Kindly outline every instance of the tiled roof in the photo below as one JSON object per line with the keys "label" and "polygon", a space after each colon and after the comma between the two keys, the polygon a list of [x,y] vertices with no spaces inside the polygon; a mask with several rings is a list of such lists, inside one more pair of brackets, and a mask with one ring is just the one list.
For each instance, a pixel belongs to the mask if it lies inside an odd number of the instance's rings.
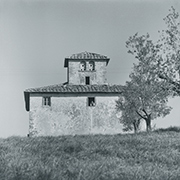
{"label": "tiled roof", "polygon": [[64,68],[65,67],[69,66],[68,65],[68,60],[105,60],[107,63],[108,65],[109,60],[110,59],[106,56],[95,53],[88,52],[84,51],[86,52],[83,52],[71,55],[71,56],[65,58]]}
{"label": "tiled roof", "polygon": [[36,88],[31,88],[24,91],[25,102],[26,110],[29,111],[29,100],[30,94],[36,94],[46,93],[63,94],[80,94],[82,95],[84,93],[98,93],[96,94],[102,93],[109,94],[113,95],[112,94],[116,95],[122,93],[123,89],[124,89],[122,85],[85,85],[73,85],[65,84],[66,83],[62,84],[48,86]]}
{"label": "tiled roof", "polygon": [[46,87],[33,88],[25,90],[25,92],[34,93],[121,93],[123,89],[123,86],[121,85],[104,85],[106,84],[100,85],[80,85],[58,84],[59,85],[44,86]]}
{"label": "tiled roof", "polygon": [[84,51],[86,52],[82,52],[80,53],[74,54],[66,58],[67,59],[110,59],[106,56],[95,53],[88,52]]}

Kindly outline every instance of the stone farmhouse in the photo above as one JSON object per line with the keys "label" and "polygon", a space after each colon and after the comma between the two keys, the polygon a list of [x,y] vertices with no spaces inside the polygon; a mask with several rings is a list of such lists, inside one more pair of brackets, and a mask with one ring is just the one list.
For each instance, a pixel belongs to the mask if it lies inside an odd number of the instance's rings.
{"label": "stone farmhouse", "polygon": [[31,88],[24,91],[25,105],[26,110],[29,112],[29,136],[43,136],[50,135],[54,136],[63,135],[88,134],[98,134],[96,133],[106,134],[119,133],[122,127],[119,122],[116,112],[116,102],[124,87],[120,85],[109,85],[107,82],[107,66],[110,59],[106,56],[94,53],[82,52],[71,56],[64,59],[64,67],[67,68],[67,82],[65,83],[36,88]]}

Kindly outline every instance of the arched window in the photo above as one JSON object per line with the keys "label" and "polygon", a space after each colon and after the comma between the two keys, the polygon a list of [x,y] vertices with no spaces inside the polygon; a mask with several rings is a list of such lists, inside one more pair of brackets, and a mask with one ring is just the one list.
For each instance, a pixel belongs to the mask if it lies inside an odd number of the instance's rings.
{"label": "arched window", "polygon": [[95,65],[94,61],[90,61],[89,64],[89,70],[91,71],[95,70]]}
{"label": "arched window", "polygon": [[80,64],[80,69],[81,71],[85,71],[86,69],[86,62],[85,61],[81,61]]}

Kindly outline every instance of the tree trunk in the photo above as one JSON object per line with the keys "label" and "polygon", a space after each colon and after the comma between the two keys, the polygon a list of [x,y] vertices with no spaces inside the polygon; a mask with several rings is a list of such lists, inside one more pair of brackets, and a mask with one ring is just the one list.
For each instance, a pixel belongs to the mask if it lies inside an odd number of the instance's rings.
{"label": "tree trunk", "polygon": [[137,132],[139,128],[140,123],[140,119],[136,120],[134,120],[133,125],[134,129],[134,133],[138,133]]}
{"label": "tree trunk", "polygon": [[146,124],[146,130],[147,132],[151,131],[151,115],[150,113],[146,119],[145,118]]}
{"label": "tree trunk", "polygon": [[133,122],[134,130],[135,135],[137,133],[137,129],[136,122]]}

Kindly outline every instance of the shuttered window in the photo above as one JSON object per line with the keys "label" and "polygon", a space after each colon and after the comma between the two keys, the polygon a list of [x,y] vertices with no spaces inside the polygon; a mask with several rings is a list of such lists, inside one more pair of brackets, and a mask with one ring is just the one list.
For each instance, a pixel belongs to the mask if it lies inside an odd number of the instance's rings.
{"label": "shuttered window", "polygon": [[51,106],[51,97],[43,97],[43,106]]}

